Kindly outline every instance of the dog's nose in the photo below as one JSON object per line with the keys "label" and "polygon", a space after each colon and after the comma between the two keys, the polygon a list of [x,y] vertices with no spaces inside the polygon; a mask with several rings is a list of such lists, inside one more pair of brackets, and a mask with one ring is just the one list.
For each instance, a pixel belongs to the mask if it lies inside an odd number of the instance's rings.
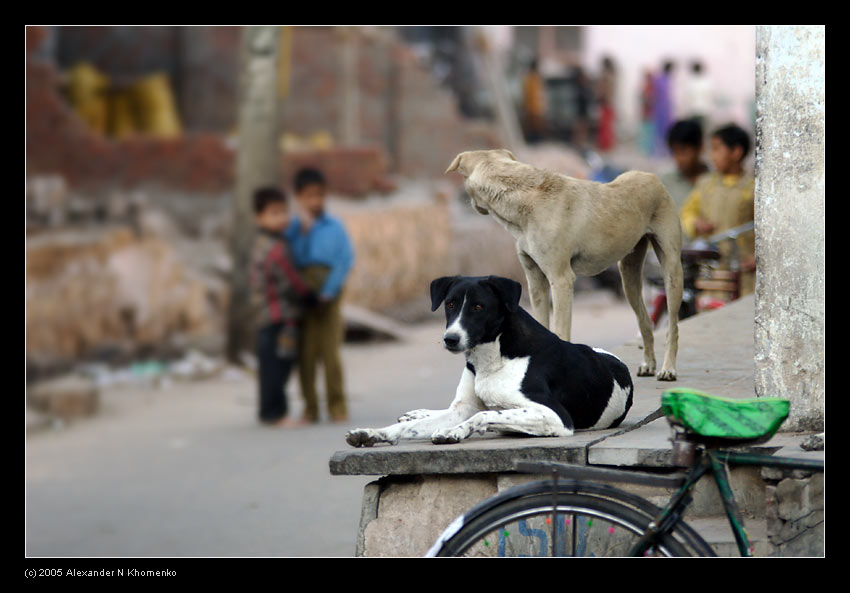
{"label": "dog's nose", "polygon": [[456,334],[450,333],[452,334],[446,334],[443,339],[444,343],[447,348],[453,349],[457,347],[460,341],[460,336]]}

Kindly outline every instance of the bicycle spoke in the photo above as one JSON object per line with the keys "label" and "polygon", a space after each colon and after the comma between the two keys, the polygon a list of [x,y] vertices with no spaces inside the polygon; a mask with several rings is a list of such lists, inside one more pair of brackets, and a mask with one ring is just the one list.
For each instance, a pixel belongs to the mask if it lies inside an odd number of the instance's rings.
{"label": "bicycle spoke", "polygon": [[[455,556],[525,557],[534,556],[597,557],[628,556],[648,545],[651,555],[668,556],[687,556],[693,553],[688,549],[690,530],[683,524],[681,532],[656,534],[652,526],[660,509],[636,500],[632,495],[606,486],[565,482],[559,485],[556,497],[550,492],[529,493],[527,487],[509,492],[501,503],[485,507],[478,513],[470,517],[442,545],[438,555]],[[542,483],[531,486],[539,489]]]}
{"label": "bicycle spoke", "polygon": [[[577,533],[575,529],[571,529],[572,534],[571,535],[571,552],[570,556],[575,557],[577,548],[576,543],[576,539]],[[571,517],[571,521],[572,525],[575,525],[576,519],[576,515],[572,513]]]}
{"label": "bicycle spoke", "polygon": [[[574,512],[570,513],[556,512],[554,522],[552,510],[541,510],[536,513],[511,520],[485,534],[465,552],[466,556],[523,557],[556,556],[593,557],[626,556],[640,536],[609,518]],[[563,548],[569,542],[569,551]]]}

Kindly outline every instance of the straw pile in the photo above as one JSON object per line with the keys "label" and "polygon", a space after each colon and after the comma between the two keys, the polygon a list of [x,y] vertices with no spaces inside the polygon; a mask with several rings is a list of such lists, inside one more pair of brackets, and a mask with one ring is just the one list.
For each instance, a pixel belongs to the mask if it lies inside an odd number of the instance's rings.
{"label": "straw pile", "polygon": [[356,251],[356,264],[346,284],[345,296],[348,301],[378,311],[397,303],[427,295],[431,279],[446,273],[452,239],[452,224],[448,204],[440,201],[428,204],[414,204],[374,207],[340,214]]}
{"label": "straw pile", "polygon": [[128,229],[71,232],[32,239],[27,243],[25,328],[27,361],[33,366],[48,365],[87,356],[99,350],[110,348],[129,354],[141,348],[156,347],[172,342],[175,336],[199,336],[221,332],[222,308],[227,296],[210,294],[213,288],[207,280],[192,273],[183,263],[172,246],[157,237],[135,237]]}

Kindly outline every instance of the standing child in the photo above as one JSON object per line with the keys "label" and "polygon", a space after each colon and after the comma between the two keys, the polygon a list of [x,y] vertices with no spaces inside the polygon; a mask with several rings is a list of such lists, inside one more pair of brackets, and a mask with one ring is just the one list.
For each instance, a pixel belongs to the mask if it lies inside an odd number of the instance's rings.
{"label": "standing child", "polygon": [[298,361],[300,385],[305,403],[304,421],[319,422],[318,395],[316,389],[316,370],[320,361],[324,366],[327,405],[331,421],[338,423],[349,420],[343,380],[343,372],[340,350],[344,330],[342,315],[342,292],[345,280],[354,263],[354,252],[343,224],[325,211],[326,193],[326,182],[322,173],[316,169],[304,168],[295,175],[295,195],[299,208],[299,216],[292,221],[286,233],[292,247],[296,265],[310,288],[318,294],[319,304],[304,315],[299,338]]}
{"label": "standing child", "polygon": [[[701,176],[681,210],[681,219],[684,232],[690,238],[705,237],[728,230],[754,220],[754,176],[744,170],[744,160],[750,149],[750,139],[748,133],[737,125],[731,124],[715,130],[711,137],[710,154],[716,170]],[[754,232],[746,232],[738,238],[738,259],[741,274],[739,295],[743,296],[753,292],[755,279]],[[726,252],[721,263],[731,266],[730,254]],[[721,244],[721,249],[728,247]]]}
{"label": "standing child", "polygon": [[708,167],[702,159],[703,141],[703,132],[700,123],[693,119],[679,120],[671,127],[667,137],[668,144],[674,163],[674,168],[663,173],[659,176],[678,208],[682,206],[693,190],[699,177],[708,171]]}
{"label": "standing child", "polygon": [[257,325],[256,347],[259,369],[259,418],[261,422],[288,427],[296,426],[300,423],[289,418],[285,387],[295,360],[297,339],[297,323],[303,305],[309,305],[315,298],[298,275],[290,258],[288,248],[282,234],[289,223],[289,214],[285,194],[276,188],[263,188],[254,193],[254,206],[257,229],[252,253],[251,270],[252,304]]}

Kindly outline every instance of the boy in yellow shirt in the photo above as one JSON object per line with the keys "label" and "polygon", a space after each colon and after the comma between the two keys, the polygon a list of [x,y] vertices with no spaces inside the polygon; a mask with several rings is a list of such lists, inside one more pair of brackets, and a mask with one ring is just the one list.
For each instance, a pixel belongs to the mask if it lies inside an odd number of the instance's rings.
{"label": "boy in yellow shirt", "polygon": [[[681,220],[684,233],[690,240],[714,235],[754,220],[754,176],[744,170],[743,162],[750,149],[750,138],[746,131],[733,123],[715,131],[711,136],[710,153],[715,170],[700,177],[681,210]],[[738,238],[738,260],[740,267],[740,284],[739,297],[753,292],[755,276],[754,234],[751,230]],[[721,244],[722,256],[721,265],[730,266],[731,250],[728,245]]]}

